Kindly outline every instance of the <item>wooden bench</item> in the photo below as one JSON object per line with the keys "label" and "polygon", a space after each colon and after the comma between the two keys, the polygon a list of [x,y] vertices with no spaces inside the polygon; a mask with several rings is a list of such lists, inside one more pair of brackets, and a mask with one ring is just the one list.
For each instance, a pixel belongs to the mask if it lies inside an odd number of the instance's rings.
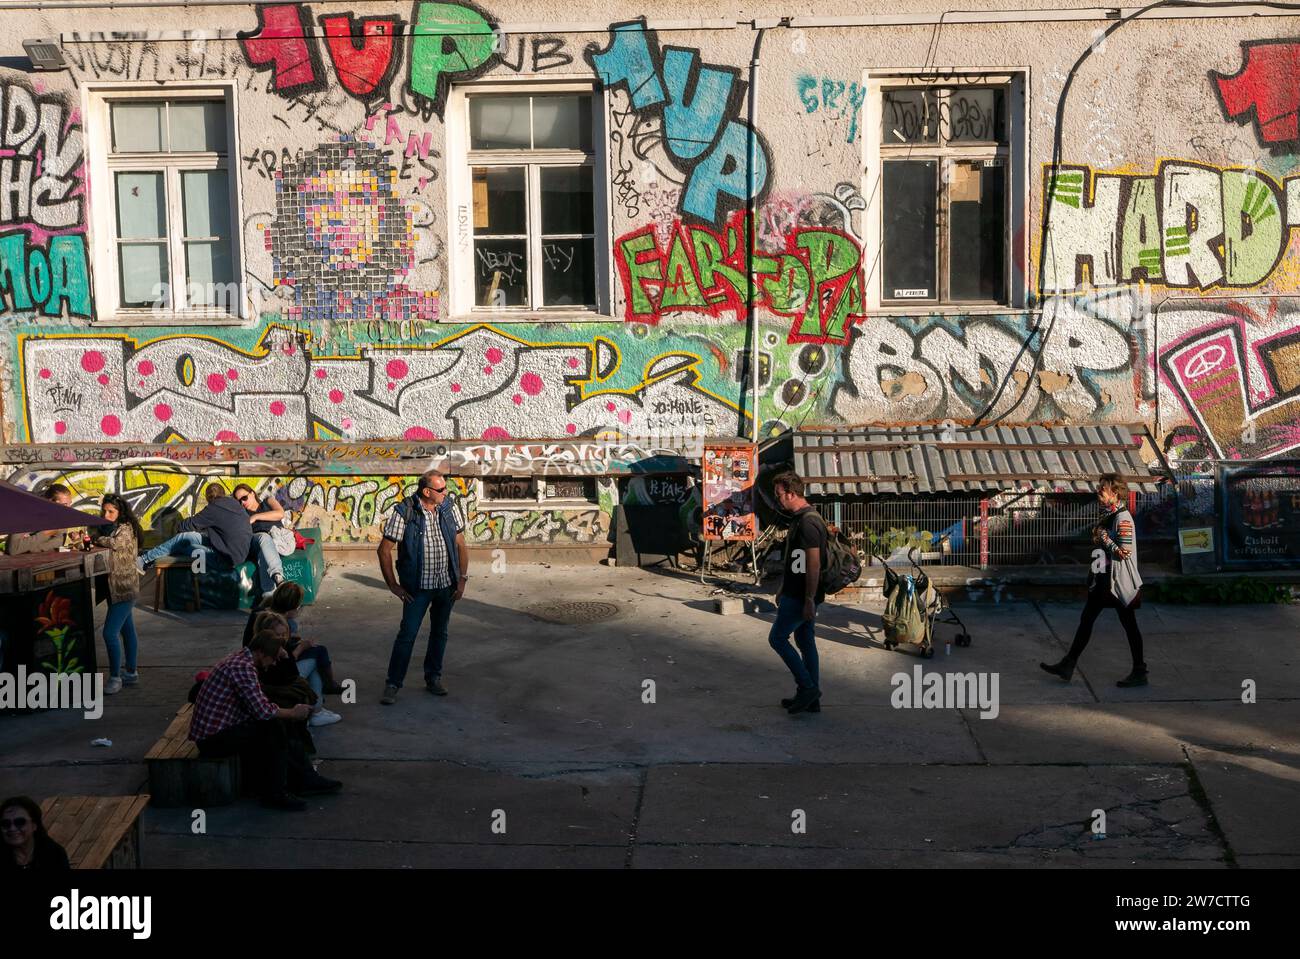
{"label": "wooden bench", "polygon": [[64,848],[73,869],[121,869],[141,867],[141,843],[139,819],[150,798],[148,794],[130,796],[99,797],[59,796],[48,798],[41,805],[43,823],[50,837]]}
{"label": "wooden bench", "polygon": [[188,739],[193,704],[187,703],[180,709],[162,737],[147,753],[145,759],[149,773],[150,790],[155,805],[169,807],[189,805],[198,808],[231,804],[238,799],[240,792],[240,772],[238,756],[216,759],[205,759],[200,756],[197,745]]}
{"label": "wooden bench", "polygon": [[193,596],[193,601],[186,607],[198,612],[201,608],[201,598],[199,574],[193,570],[193,562],[191,558],[180,556],[165,556],[156,561],[154,565],[155,573],[154,611],[158,611],[165,598],[166,590],[167,571],[172,569],[189,568],[191,573]]}

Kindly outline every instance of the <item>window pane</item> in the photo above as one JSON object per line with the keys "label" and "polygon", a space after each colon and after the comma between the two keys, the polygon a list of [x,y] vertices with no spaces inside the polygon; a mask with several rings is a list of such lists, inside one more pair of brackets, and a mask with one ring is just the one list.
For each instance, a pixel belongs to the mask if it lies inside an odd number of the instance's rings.
{"label": "window pane", "polygon": [[933,160],[886,161],[883,176],[883,284],[882,295],[884,299],[936,299],[936,257],[937,161]]}
{"label": "window pane", "polygon": [[159,103],[113,103],[111,107],[113,150],[119,153],[142,152],[159,152],[166,149],[162,122],[163,105]]}
{"label": "window pane", "polygon": [[491,240],[477,239],[475,243],[475,304],[479,306],[529,306],[526,246],[526,240]]}
{"label": "window pane", "polygon": [[227,172],[223,170],[205,170],[201,171],[185,171],[181,172],[185,237],[228,237],[230,201],[227,184]]}
{"label": "window pane", "polygon": [[946,137],[955,142],[991,142],[1006,143],[1005,91],[999,88],[962,88],[952,90],[949,97],[946,121]]}
{"label": "window pane", "polygon": [[171,151],[224,153],[226,149],[226,127],[224,103],[220,101],[173,101],[170,106]]}
{"label": "window pane", "polygon": [[189,242],[185,244],[186,264],[187,299],[190,306],[219,306],[230,308],[236,305],[231,301],[238,299],[230,288],[233,284],[233,272],[228,241],[215,242]]}
{"label": "window pane", "polygon": [[119,238],[161,238],[167,236],[165,190],[162,172],[133,172],[116,172],[118,232]]}
{"label": "window pane", "polygon": [[542,231],[543,235],[594,233],[593,196],[593,172],[591,167],[560,167],[556,168],[544,168],[540,171],[541,181],[541,209]]}
{"label": "window pane", "polygon": [[543,306],[595,306],[594,239],[577,240],[544,240],[542,249],[543,263]]}
{"label": "window pane", "polygon": [[475,235],[521,235],[527,232],[525,169],[521,167],[474,167],[472,173],[474,220]]}
{"label": "window pane", "polygon": [[529,124],[529,96],[500,95],[496,96],[475,96],[470,98],[471,149],[527,149],[531,146]]}
{"label": "window pane", "polygon": [[592,148],[591,117],[590,97],[586,95],[569,95],[565,96],[538,96],[533,98],[533,131],[535,148],[571,149],[590,152]]}
{"label": "window pane", "polygon": [[953,176],[950,186],[950,294],[952,299],[1004,301],[1005,297],[1005,254],[1004,195],[1005,167],[988,165],[989,161],[953,161]]}
{"label": "window pane", "polygon": [[882,116],[882,145],[890,145],[904,143],[935,142],[937,138],[937,99],[933,90],[888,90],[883,93]]}
{"label": "window pane", "polygon": [[166,298],[162,288],[167,282],[166,244],[123,244],[119,246],[119,273],[122,307],[146,307],[158,303],[166,306]]}

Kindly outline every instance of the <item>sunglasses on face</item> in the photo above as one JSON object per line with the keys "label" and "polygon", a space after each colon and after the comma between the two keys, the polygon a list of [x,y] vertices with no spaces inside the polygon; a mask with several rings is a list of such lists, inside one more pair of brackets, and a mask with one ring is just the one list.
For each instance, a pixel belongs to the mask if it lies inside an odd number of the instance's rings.
{"label": "sunglasses on face", "polygon": [[12,819],[0,819],[0,829],[8,830],[13,829],[15,830],[24,828],[28,824],[30,820],[24,817],[20,817]]}

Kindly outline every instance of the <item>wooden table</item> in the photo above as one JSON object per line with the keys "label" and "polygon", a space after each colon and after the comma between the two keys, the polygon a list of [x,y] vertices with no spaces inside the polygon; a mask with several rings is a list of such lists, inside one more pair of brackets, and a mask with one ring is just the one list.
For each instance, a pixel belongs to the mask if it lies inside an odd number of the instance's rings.
{"label": "wooden table", "polygon": [[48,798],[41,804],[43,821],[48,834],[65,849],[73,869],[117,869],[141,867],[140,815],[151,799],[148,794],[130,796],[95,797],[73,796],[59,796]]}

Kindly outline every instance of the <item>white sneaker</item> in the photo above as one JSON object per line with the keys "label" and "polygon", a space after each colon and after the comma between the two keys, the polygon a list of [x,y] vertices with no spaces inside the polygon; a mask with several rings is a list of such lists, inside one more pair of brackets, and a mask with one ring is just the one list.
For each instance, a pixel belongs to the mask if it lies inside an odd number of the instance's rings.
{"label": "white sneaker", "polygon": [[322,708],[313,712],[309,720],[309,726],[316,727],[330,725],[339,722],[343,717],[337,713],[322,707]]}
{"label": "white sneaker", "polygon": [[105,695],[113,695],[121,691],[123,687],[123,680],[119,677],[110,677],[106,683],[105,690]]}
{"label": "white sneaker", "polygon": [[138,685],[139,680],[138,672],[123,671],[122,678],[123,685],[128,686]]}

